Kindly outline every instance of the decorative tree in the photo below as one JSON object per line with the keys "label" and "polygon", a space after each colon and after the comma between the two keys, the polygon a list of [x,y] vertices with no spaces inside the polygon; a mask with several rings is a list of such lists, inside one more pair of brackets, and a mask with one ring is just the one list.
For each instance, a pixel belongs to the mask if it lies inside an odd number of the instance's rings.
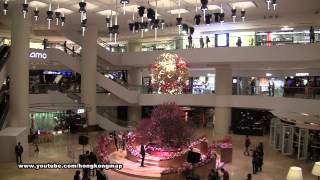
{"label": "decorative tree", "polygon": [[175,146],[179,147],[189,143],[192,133],[192,129],[189,123],[185,121],[184,116],[184,111],[178,106],[174,103],[164,103],[166,104],[159,105],[154,109],[151,115],[150,119],[146,119],[140,122],[137,128],[137,132],[142,136],[143,136],[146,141],[151,142],[160,142],[162,147],[175,147]]}
{"label": "decorative tree", "polygon": [[188,67],[186,62],[183,58],[178,56],[179,55],[168,53],[163,53],[163,54],[159,56],[151,67],[150,70],[152,74],[152,87],[158,91],[158,92],[168,94],[181,94],[183,89],[186,85],[186,81],[188,78]]}

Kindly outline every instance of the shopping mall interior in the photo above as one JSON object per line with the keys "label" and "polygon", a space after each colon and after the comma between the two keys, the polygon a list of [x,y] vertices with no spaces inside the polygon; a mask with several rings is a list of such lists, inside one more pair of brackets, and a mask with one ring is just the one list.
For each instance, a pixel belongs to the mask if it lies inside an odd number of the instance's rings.
{"label": "shopping mall interior", "polygon": [[136,180],[140,179],[183,180],[308,180],[320,179],[320,0],[118,0],[0,0],[0,147],[0,180],[53,180],[57,179],[92,180]]}

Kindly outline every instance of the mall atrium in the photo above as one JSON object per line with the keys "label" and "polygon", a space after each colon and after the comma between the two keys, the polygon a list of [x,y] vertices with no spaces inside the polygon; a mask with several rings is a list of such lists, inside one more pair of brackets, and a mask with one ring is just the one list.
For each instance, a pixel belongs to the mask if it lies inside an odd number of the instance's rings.
{"label": "mall atrium", "polygon": [[90,180],[136,180],[140,179],[183,180],[312,180],[320,177],[320,1],[316,0],[0,0],[0,147],[0,180],[54,180],[59,179]]}

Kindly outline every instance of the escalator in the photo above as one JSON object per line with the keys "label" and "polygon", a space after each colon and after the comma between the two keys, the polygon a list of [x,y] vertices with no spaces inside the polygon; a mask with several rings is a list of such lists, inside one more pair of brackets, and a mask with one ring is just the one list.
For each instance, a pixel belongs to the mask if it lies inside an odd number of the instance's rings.
{"label": "escalator", "polygon": [[8,92],[9,88],[8,84],[4,85],[2,85],[2,84],[7,77],[6,64],[7,61],[9,56],[10,48],[9,46],[5,45],[4,45],[0,47],[0,81],[2,86],[0,86],[0,130],[3,129],[6,123],[6,121],[5,120],[8,113],[9,107],[9,96]]}

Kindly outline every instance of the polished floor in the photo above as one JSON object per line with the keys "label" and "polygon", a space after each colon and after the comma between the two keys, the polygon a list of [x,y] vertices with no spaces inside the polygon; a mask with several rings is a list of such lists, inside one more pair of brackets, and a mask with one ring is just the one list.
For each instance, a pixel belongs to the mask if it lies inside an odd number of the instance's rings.
{"label": "polished floor", "polygon": [[[311,175],[312,163],[304,161],[299,161],[292,158],[281,155],[278,151],[274,150],[269,144],[269,136],[263,137],[252,137],[253,144],[258,144],[261,140],[265,145],[265,157],[264,161],[263,172],[253,176],[253,180],[286,180],[286,174],[290,166],[300,166],[303,170],[304,180],[310,180],[317,179],[315,176]],[[28,157],[22,160],[26,163],[44,163],[51,162],[64,163],[73,162],[75,158],[82,152],[82,146],[78,145],[77,142],[78,135],[65,134],[65,135],[56,136],[54,142],[42,144],[39,145],[40,152],[38,154],[34,152],[34,148],[30,143]],[[17,168],[15,163],[0,163],[0,180],[54,180],[58,179],[65,180],[73,179],[74,170],[21,170]],[[230,173],[231,180],[245,180],[246,174],[251,172],[251,158],[243,155],[243,146],[244,136],[232,135],[234,147],[233,156],[233,162],[224,166]],[[136,180],[140,178],[131,177],[108,170],[107,173],[109,177],[109,180]],[[212,142],[214,136],[209,129],[195,131],[196,136],[207,135]],[[90,140],[90,145],[86,146],[86,149],[90,149],[94,148],[97,135],[99,134],[96,133],[89,134]]]}

